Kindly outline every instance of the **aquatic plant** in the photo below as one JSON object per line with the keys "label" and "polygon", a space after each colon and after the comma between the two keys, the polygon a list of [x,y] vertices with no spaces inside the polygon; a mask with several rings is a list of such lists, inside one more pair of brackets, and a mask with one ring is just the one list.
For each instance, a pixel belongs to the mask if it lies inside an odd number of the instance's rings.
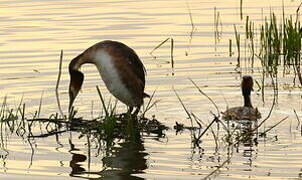
{"label": "aquatic plant", "polygon": [[256,32],[255,31],[254,22],[250,21],[249,16],[246,16],[246,24],[245,28],[246,34],[245,32],[246,36],[245,37],[248,42],[248,46],[250,51],[251,66],[253,69],[254,65],[255,49],[255,36]]}
{"label": "aquatic plant", "polygon": [[263,58],[259,59],[261,60],[262,65],[266,70],[266,71],[275,75],[276,75],[278,71],[278,67],[281,62],[282,40],[283,39],[282,34],[282,29],[278,28],[277,18],[276,17],[274,13],[272,13],[269,20],[265,19],[265,23],[261,26],[260,31],[260,49],[259,56]]}
{"label": "aquatic plant", "polygon": [[240,35],[237,31],[236,25],[234,25],[235,36],[237,48],[237,65],[235,66],[240,67]]}
{"label": "aquatic plant", "polygon": [[[282,21],[277,18],[274,12],[270,13],[269,17],[265,17],[262,24],[260,24],[259,33],[256,33],[255,27],[255,23],[251,20],[249,16],[246,16],[245,25],[245,39],[248,43],[249,51],[251,62],[251,66],[254,67],[254,56],[257,56],[260,61],[264,71],[264,75],[271,75],[277,79],[279,66],[283,68],[283,74],[290,73],[293,69],[296,80],[296,76],[302,86],[301,63],[301,37],[302,39],[301,23],[299,19],[299,13],[300,5],[297,10],[295,18],[291,15],[288,17],[285,16],[283,6],[283,12]],[[235,25],[234,26],[234,30],[238,53],[237,56],[238,65],[240,66],[240,35]],[[259,46],[255,45],[255,38],[259,39]],[[255,47],[259,47],[258,52],[257,53]]]}
{"label": "aquatic plant", "polygon": [[242,21],[243,17],[243,0],[240,0],[240,18]]}
{"label": "aquatic plant", "polygon": [[171,36],[171,38],[167,38],[161,42],[150,51],[149,53],[155,60],[156,58],[155,54],[154,56],[153,53],[154,52],[158,49],[168,41],[170,40],[170,60],[172,72],[172,75],[174,75],[174,54],[173,56],[174,50],[174,40]]}
{"label": "aquatic plant", "polygon": [[297,75],[298,76],[300,84],[302,85],[302,79],[300,67],[301,67],[301,42],[302,34],[300,21],[298,21],[298,17],[295,22],[291,17],[284,20],[283,42],[283,55],[284,67],[287,68],[293,67],[296,76]]}
{"label": "aquatic plant", "polygon": [[220,14],[219,10],[218,12],[216,7],[214,7],[214,33],[215,47],[215,51],[217,51],[217,45],[220,41],[222,37],[222,24]]}

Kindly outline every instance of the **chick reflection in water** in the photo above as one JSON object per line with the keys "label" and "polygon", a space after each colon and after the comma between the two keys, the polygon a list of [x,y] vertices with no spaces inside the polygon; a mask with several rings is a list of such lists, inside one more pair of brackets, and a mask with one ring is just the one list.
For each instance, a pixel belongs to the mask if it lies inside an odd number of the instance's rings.
{"label": "chick reflection in water", "polygon": [[242,94],[244,99],[244,106],[236,107],[231,108],[222,113],[224,114],[223,115],[224,119],[229,120],[245,120],[256,121],[256,120],[261,118],[261,115],[257,108],[253,108],[251,101],[251,92],[253,89],[253,78],[250,76],[243,76],[243,77],[241,85]]}

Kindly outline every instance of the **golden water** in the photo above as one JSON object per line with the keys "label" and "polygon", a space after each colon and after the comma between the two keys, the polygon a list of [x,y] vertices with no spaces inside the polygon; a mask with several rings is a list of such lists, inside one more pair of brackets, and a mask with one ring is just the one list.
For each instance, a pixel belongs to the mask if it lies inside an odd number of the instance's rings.
{"label": "golden water", "polygon": [[[215,110],[211,103],[196,90],[188,79],[190,77],[210,96],[214,99],[221,111],[228,106],[236,106],[241,104],[239,84],[242,75],[252,73],[249,68],[236,69],[236,51],[233,25],[235,24],[240,31],[244,31],[244,20],[240,20],[239,0],[215,1],[192,0],[188,1],[170,0],[144,1],[135,0],[131,1],[118,0],[114,1],[67,1],[61,0],[47,1],[25,0],[0,1],[0,59],[0,97],[8,96],[8,101],[12,106],[17,105],[23,95],[29,113],[38,109],[40,98],[43,91],[42,117],[46,117],[50,114],[58,111],[54,92],[58,69],[60,50],[64,50],[63,72],[60,87],[61,103],[65,113],[68,105],[68,74],[67,67],[70,60],[88,47],[102,40],[109,39],[121,41],[135,49],[147,68],[146,91],[150,94],[156,89],[156,99],[160,100],[157,106],[147,114],[150,118],[154,114],[158,120],[171,127],[178,121],[189,126],[190,122],[172,90],[173,86],[181,97],[189,110],[193,112],[206,122],[213,118],[210,112]],[[92,145],[88,156],[87,138],[78,139],[79,134],[64,133],[57,141],[55,137],[35,139],[32,149],[27,140],[13,135],[7,137],[6,148],[0,150],[1,156],[0,167],[1,179],[65,179],[75,177],[96,178],[103,177],[109,179],[113,177],[159,179],[201,179],[210,173],[227,159],[228,149],[221,143],[217,150],[211,132],[203,137],[200,151],[191,147],[190,131],[175,135],[175,130],[168,130],[165,138],[144,138],[138,144],[124,143],[117,144],[110,153],[105,151],[98,152]],[[234,152],[230,162],[223,166],[216,177],[218,179],[266,179],[297,178],[301,177],[302,153],[300,129],[296,130],[297,122],[293,109],[301,116],[301,93],[299,89],[287,89],[280,87],[279,92],[279,102],[270,120],[266,123],[266,127],[273,125],[284,117],[289,116],[288,120],[272,130],[266,139],[260,139],[257,146],[241,146]],[[78,116],[89,118],[98,116],[102,109],[94,86],[99,85],[109,101],[110,96],[94,67],[86,64],[82,69],[86,74],[83,89],[76,101],[75,105],[79,112]],[[252,20],[259,22],[272,10],[282,17],[282,1],[275,0],[267,1],[255,0],[243,3],[243,16],[249,15]],[[253,92],[253,101],[265,118],[270,109],[273,90],[266,87],[265,103],[263,103],[259,92]],[[173,76],[170,61],[170,40],[154,52],[156,59],[149,55],[153,48],[167,38],[173,38],[175,67]],[[215,45],[214,30],[214,6],[220,14],[222,32],[220,41]],[[285,0],[285,14],[294,14],[300,2]],[[253,75],[255,80],[261,82],[260,66],[257,62]],[[292,83],[291,75],[278,79],[281,84]],[[233,40],[234,57],[229,57],[229,39]],[[191,37],[190,8],[195,29]],[[119,112],[125,111],[125,107],[120,103]],[[271,83],[268,77],[265,82]],[[73,141],[69,141],[71,135]]]}

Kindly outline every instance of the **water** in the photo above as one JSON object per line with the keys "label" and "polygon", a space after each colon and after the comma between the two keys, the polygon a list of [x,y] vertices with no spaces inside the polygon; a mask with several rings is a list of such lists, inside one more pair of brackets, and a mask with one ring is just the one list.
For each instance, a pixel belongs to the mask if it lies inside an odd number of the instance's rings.
{"label": "water", "polygon": [[[0,0],[1,35],[0,50],[0,97],[8,96],[8,101],[11,106],[17,106],[23,96],[28,116],[38,108],[42,92],[43,98],[41,116],[46,117],[50,114],[58,111],[54,92],[58,70],[60,50],[64,50],[63,72],[60,87],[61,104],[66,113],[68,104],[68,86],[69,80],[67,67],[70,60],[88,47],[104,39],[109,39],[121,41],[135,49],[143,61],[147,69],[146,90],[150,95],[156,88],[156,99],[161,101],[146,116],[155,115],[157,119],[172,128],[176,121],[191,126],[186,115],[172,89],[177,91],[188,109],[208,124],[213,118],[209,111],[215,111],[212,104],[196,90],[188,78],[192,78],[217,104],[222,112],[228,106],[241,106],[241,96],[239,86],[241,75],[252,73],[247,63],[243,63],[243,69],[235,70],[237,59],[233,25],[235,24],[241,33],[244,29],[244,20],[240,20],[240,3],[234,0],[220,1],[199,1],[195,0],[185,1],[170,0],[146,1],[63,1],[6,1]],[[167,131],[165,138],[143,137],[132,142],[119,142],[109,151],[101,147],[100,152],[94,143],[89,146],[87,137],[80,138],[78,133],[64,133],[57,139],[53,137],[35,139],[32,143],[13,134],[6,137],[5,148],[1,148],[1,179],[73,179],[77,177],[110,179],[114,177],[140,179],[200,179],[205,177],[229,159],[214,176],[218,179],[268,179],[301,178],[301,146],[302,140],[299,127],[293,109],[301,116],[301,93],[299,88],[287,88],[286,84],[290,84],[293,80],[292,75],[279,78],[280,85],[278,102],[269,121],[265,124],[266,128],[275,124],[284,117],[289,116],[286,121],[269,132],[266,138],[258,138],[258,145],[241,145],[237,148],[228,148],[222,141],[216,146],[211,133],[207,133],[202,139],[201,148],[192,148],[190,131],[185,131],[176,135],[173,129]],[[93,65],[85,65],[81,70],[86,73],[83,89],[76,101],[75,105],[79,112],[78,116],[82,116],[88,119],[100,115],[101,107],[95,86],[99,84],[108,102],[110,96]],[[250,2],[243,2],[243,16],[249,15],[252,20],[259,22],[272,10],[282,17],[282,2],[274,0],[265,2],[257,0]],[[261,92],[253,92],[253,104],[258,107],[264,118],[269,113],[273,96],[273,89],[268,87],[265,92],[265,103],[262,102]],[[174,38],[174,59],[175,63],[174,76],[170,62],[170,40],[154,52],[156,59],[149,55],[153,48],[167,38]],[[221,40],[215,45],[214,32],[214,6],[219,13],[222,26]],[[294,14],[300,2],[285,0],[285,14]],[[260,62],[256,61],[253,78],[261,83]],[[229,57],[229,39],[233,40],[234,56]],[[190,35],[192,29],[188,7],[189,7],[196,30]],[[119,103],[119,112],[125,112],[125,106]],[[38,132],[40,128],[36,127],[33,131]],[[270,84],[270,78],[266,78],[266,82]]]}

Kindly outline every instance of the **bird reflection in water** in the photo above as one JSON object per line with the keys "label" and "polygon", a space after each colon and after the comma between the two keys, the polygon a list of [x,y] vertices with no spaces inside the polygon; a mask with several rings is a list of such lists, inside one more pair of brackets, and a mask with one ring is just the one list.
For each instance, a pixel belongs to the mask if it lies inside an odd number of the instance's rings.
{"label": "bird reflection in water", "polygon": [[79,174],[81,174],[86,171],[82,166],[80,163],[85,162],[87,158],[85,155],[77,153],[76,152],[80,150],[74,147],[76,146],[72,143],[71,138],[69,141],[70,147],[71,147],[69,152],[72,154],[72,158],[69,165],[70,166],[72,170],[70,174],[70,176],[75,176]]}
{"label": "bird reflection in water", "polygon": [[[102,159],[103,170],[93,172],[88,169],[88,172],[82,165],[88,158],[88,164],[90,164],[90,158],[85,155],[77,153],[76,154],[77,150],[71,142],[71,150],[72,158],[70,162],[71,171],[70,176],[75,177],[79,177],[89,179],[144,179],[136,176],[135,175],[143,172],[147,167],[147,161],[145,157],[149,154],[143,151],[145,150],[143,143],[142,137],[138,131],[133,130],[128,138],[121,140],[122,142],[119,143],[106,150],[106,155]],[[90,152],[87,153],[90,155]]]}

